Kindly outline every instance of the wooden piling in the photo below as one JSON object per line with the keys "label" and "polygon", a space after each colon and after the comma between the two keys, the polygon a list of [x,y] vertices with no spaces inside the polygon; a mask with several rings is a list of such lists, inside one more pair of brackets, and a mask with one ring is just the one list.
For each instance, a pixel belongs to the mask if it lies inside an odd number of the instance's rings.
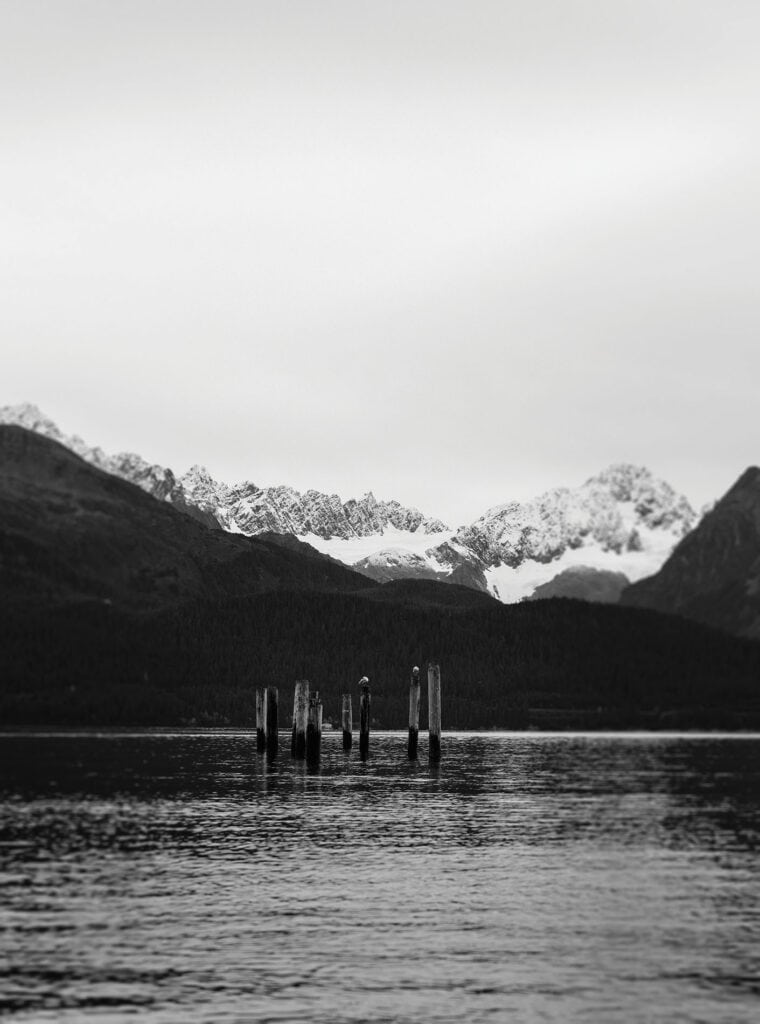
{"label": "wooden piling", "polygon": [[306,733],[306,759],[308,763],[315,763],[319,761],[321,752],[322,706],[318,693],[314,692],[308,699],[308,719]]}
{"label": "wooden piling", "polygon": [[413,759],[417,758],[419,724],[420,686],[419,669],[416,665],[412,670],[412,675],[410,685],[409,702],[408,758]]}
{"label": "wooden piling", "polygon": [[303,759],[306,755],[306,743],[309,706],[309,680],[299,680],[295,682],[292,736],[291,743],[291,755],[297,759]]}
{"label": "wooden piling", "polygon": [[255,692],[256,735],[256,747],[258,752],[263,752],[266,747],[266,743],[264,726],[263,707],[264,700],[262,688],[257,688]]}
{"label": "wooden piling", "polygon": [[441,683],[440,668],[438,664],[432,663],[428,665],[428,707],[429,729],[429,757],[431,761],[438,761],[441,757]]}
{"label": "wooden piling", "polygon": [[264,692],[264,723],[267,757],[273,757],[277,754],[278,748],[278,688],[269,685]]}
{"label": "wooden piling", "polygon": [[349,751],[352,746],[352,698],[350,693],[342,695],[342,719],[343,751]]}
{"label": "wooden piling", "polygon": [[359,684],[360,688],[360,757],[365,760],[368,756],[369,750],[370,714],[370,698],[369,681],[366,676],[361,679]]}

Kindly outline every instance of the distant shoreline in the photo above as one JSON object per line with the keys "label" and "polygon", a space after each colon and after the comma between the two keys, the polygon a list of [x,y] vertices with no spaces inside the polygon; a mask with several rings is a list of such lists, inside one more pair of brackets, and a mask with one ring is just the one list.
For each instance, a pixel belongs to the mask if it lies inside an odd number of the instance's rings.
{"label": "distant shoreline", "polygon": [[[731,730],[721,729],[712,730],[700,729],[642,729],[633,727],[629,729],[544,729],[533,728],[518,730],[500,729],[478,730],[442,730],[442,736],[451,738],[477,736],[482,737],[578,737],[601,738],[605,737],[652,738],[684,737],[694,739],[740,738],[749,739],[760,739],[760,730],[751,728]],[[55,737],[60,736],[172,736],[183,735],[187,736],[222,735],[249,736],[255,740],[255,727],[241,726],[208,727],[200,726],[84,726],[30,725],[17,727],[0,726],[0,737],[17,736]],[[406,737],[407,729],[377,729],[371,730],[373,735],[396,735]],[[339,729],[323,732],[323,741],[331,736],[341,737]],[[280,735],[289,736],[292,730],[284,728],[279,730]],[[426,737],[426,730],[421,730],[421,737]]]}

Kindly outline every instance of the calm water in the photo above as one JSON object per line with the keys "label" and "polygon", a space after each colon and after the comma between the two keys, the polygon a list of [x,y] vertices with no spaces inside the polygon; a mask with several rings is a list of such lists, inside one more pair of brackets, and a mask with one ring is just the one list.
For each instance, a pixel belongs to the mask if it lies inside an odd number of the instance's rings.
{"label": "calm water", "polygon": [[0,1014],[18,1020],[191,1022],[298,1021],[314,1022],[655,1021],[754,1022],[760,1019],[760,739],[670,736],[445,735],[443,764],[409,763],[401,734],[373,735],[370,762],[343,757],[338,734],[325,734],[322,769],[310,774],[283,750],[274,766],[257,757],[247,734],[97,735],[0,736]]}

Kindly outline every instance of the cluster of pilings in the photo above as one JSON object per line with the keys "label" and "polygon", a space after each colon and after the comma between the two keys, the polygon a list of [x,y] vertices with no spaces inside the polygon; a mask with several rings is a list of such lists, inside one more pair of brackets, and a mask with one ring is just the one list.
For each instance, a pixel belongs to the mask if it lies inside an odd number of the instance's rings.
{"label": "cluster of pilings", "polygon": [[[291,744],[291,757],[311,763],[316,763],[320,760],[323,708],[318,692],[311,692],[308,679],[295,682]],[[268,759],[273,759],[278,753],[278,688],[270,686],[256,691],[256,727],[257,751],[266,753]],[[441,676],[438,664],[429,664],[428,670],[429,759],[437,762],[441,757]],[[420,692],[419,667],[413,667],[409,695],[408,757],[415,760],[418,755]],[[359,750],[361,759],[366,760],[369,754],[371,696],[369,680],[365,675],[359,682],[359,702],[360,724]],[[341,718],[343,751],[350,752],[353,742],[352,694],[343,693]]]}

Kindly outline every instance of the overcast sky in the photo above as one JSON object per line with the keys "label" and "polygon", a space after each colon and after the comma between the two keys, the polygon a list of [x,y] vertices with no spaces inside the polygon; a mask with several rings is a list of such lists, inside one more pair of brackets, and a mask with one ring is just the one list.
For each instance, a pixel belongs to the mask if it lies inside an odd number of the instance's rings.
{"label": "overcast sky", "polygon": [[132,449],[179,472],[198,461],[219,478],[397,498],[458,525],[499,502],[582,481],[614,460],[646,464],[699,504],[723,492],[760,453],[760,6],[757,0],[574,0],[267,2],[0,0],[0,404],[34,401],[62,426],[109,450]]}

